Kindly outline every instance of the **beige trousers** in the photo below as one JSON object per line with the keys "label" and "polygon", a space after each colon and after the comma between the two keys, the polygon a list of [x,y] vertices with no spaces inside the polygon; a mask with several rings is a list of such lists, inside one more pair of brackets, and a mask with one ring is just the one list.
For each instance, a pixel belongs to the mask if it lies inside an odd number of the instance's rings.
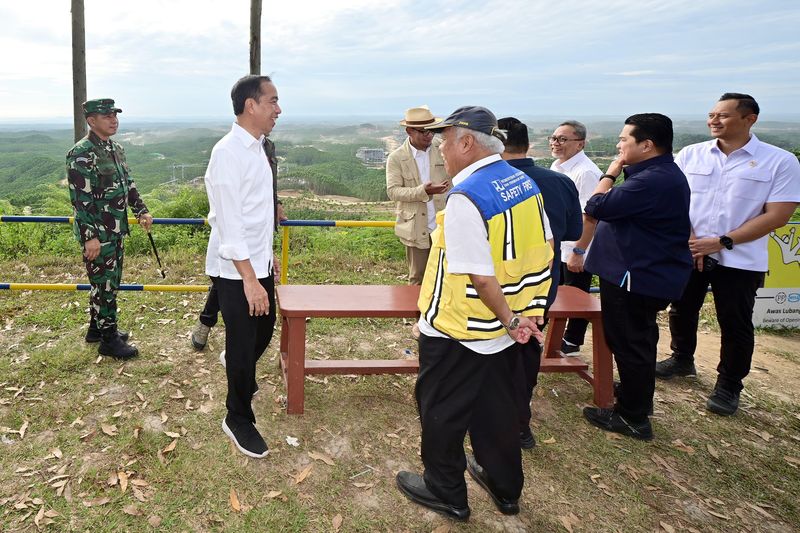
{"label": "beige trousers", "polygon": [[409,269],[409,285],[421,285],[424,275],[430,250],[430,249],[424,249],[406,246],[406,257]]}

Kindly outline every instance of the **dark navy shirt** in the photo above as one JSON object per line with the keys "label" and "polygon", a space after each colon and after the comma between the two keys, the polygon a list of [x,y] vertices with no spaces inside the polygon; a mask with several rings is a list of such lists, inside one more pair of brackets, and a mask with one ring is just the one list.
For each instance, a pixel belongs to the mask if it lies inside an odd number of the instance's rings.
{"label": "dark navy shirt", "polygon": [[561,252],[561,241],[565,240],[572,241],[579,239],[582,232],[582,218],[581,207],[576,187],[573,181],[563,174],[537,166],[531,158],[507,160],[511,166],[524,172],[535,181],[541,192],[546,214],[549,220],[554,242],[554,251],[553,266],[551,271],[552,283],[548,298],[547,306],[551,305],[555,298],[560,278]]}
{"label": "dark navy shirt", "polygon": [[671,154],[664,154],[624,168],[625,182],[604,194],[596,194],[588,200],[585,212],[599,221],[586,262],[585,268],[609,282],[625,288],[631,292],[657,298],[674,300],[680,298],[690,275],[693,265],[688,243],[691,229],[689,217],[690,190],[685,176],[674,162]]}

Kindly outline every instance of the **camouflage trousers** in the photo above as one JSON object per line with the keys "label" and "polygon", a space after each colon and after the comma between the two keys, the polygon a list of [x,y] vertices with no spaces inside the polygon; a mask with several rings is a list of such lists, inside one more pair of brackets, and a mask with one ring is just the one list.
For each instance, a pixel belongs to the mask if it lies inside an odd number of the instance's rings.
{"label": "camouflage trousers", "polygon": [[89,297],[89,304],[91,320],[96,323],[100,332],[117,329],[117,312],[116,293],[120,286],[123,264],[124,249],[122,237],[105,242],[101,242],[101,249],[99,255],[92,261],[87,260],[84,255],[83,258],[91,287]]}

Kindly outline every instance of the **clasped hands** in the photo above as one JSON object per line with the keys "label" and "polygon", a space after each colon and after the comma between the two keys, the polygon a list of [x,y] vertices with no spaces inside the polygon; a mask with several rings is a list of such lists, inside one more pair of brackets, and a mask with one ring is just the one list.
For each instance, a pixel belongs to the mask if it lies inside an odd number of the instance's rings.
{"label": "clasped hands", "polygon": [[543,317],[531,317],[519,316],[519,324],[516,329],[508,331],[508,335],[518,343],[525,344],[529,342],[532,337],[541,345],[544,341],[544,336],[539,327],[543,324]]}

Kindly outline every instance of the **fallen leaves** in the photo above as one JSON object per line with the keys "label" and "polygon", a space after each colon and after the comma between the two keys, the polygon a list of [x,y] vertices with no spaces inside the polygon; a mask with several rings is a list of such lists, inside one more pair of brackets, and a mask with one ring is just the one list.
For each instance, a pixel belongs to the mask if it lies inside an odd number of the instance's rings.
{"label": "fallen leaves", "polygon": [[295,484],[299,484],[303,482],[310,474],[313,468],[314,464],[315,463],[311,463],[294,477]]}
{"label": "fallen leaves", "polygon": [[44,506],[42,505],[34,518],[34,524],[36,525],[37,529],[41,529],[43,525],[49,525],[54,523],[53,518],[60,516],[59,513],[53,510],[45,510]]}
{"label": "fallen leaves", "polygon": [[174,451],[177,445],[178,439],[173,439],[170,444],[165,447],[162,452],[162,453],[166,454]]}
{"label": "fallen leaves", "polygon": [[233,510],[237,512],[241,512],[241,504],[238,497],[237,493],[235,489],[231,487],[229,497],[230,505]]}
{"label": "fallen leaves", "polygon": [[676,448],[690,455],[694,455],[695,451],[693,447],[685,444],[681,439],[676,439],[672,441],[672,445]]}
{"label": "fallen leaves", "polygon": [[339,531],[341,527],[343,522],[343,518],[341,514],[337,514],[332,520],[332,524],[334,531]]}
{"label": "fallen leaves", "polygon": [[332,458],[324,454],[317,452],[308,452],[308,456],[313,459],[323,462],[330,466],[336,465]]}
{"label": "fallen leaves", "polygon": [[117,436],[118,434],[118,429],[116,425],[110,424],[101,424],[101,428],[102,432],[109,436]]}
{"label": "fallen leaves", "polygon": [[15,433],[19,435],[20,439],[24,438],[26,432],[29,426],[29,423],[26,419],[21,426],[19,430],[15,430],[7,427],[0,427],[0,431],[4,433]]}
{"label": "fallen leaves", "polygon": [[707,512],[711,515],[718,518],[725,520],[730,520],[730,517],[712,510],[708,510]]}
{"label": "fallen leaves", "polygon": [[108,504],[111,500],[107,497],[100,497],[102,498],[97,498],[93,500],[86,500],[82,501],[83,505],[88,508],[102,506]]}
{"label": "fallen leaves", "polygon": [[765,431],[760,431],[750,428],[746,428],[746,432],[747,431],[759,437],[765,441],[765,442],[769,442],[772,437],[772,435],[768,432],[764,430]]}
{"label": "fallen leaves", "polygon": [[800,459],[794,457],[788,456],[784,456],[784,460],[791,465],[796,467],[800,465]]}
{"label": "fallen leaves", "polygon": [[121,492],[124,494],[126,491],[128,487],[128,475],[127,473],[123,471],[119,471],[117,474],[119,480]]}
{"label": "fallen leaves", "polygon": [[707,449],[709,453],[713,458],[718,459],[719,459],[720,456],[719,451],[717,451],[715,447],[710,444],[707,444]]}
{"label": "fallen leaves", "polygon": [[580,520],[575,514],[571,513],[568,515],[563,515],[558,517],[561,524],[569,533],[573,533],[573,528],[580,524]]}

